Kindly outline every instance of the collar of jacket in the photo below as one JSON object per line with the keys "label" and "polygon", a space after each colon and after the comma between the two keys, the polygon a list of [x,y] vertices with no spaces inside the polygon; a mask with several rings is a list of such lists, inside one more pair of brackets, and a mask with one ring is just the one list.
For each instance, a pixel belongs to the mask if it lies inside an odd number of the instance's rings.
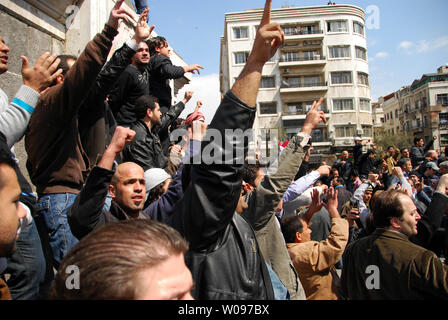
{"label": "collar of jacket", "polygon": [[395,238],[393,239],[401,240],[410,241],[408,237],[404,234],[397,231],[381,228],[377,228],[373,233],[373,235],[380,237]]}
{"label": "collar of jacket", "polygon": [[[125,213],[125,211],[113,200],[111,204],[110,211],[110,212],[114,217],[120,221],[133,219],[132,218],[132,217]],[[142,214],[142,211],[139,212],[139,218]]]}

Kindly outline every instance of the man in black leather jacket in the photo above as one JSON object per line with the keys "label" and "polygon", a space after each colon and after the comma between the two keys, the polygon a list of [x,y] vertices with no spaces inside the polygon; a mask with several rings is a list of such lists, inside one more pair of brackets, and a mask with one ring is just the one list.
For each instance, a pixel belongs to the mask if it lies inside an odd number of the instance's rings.
{"label": "man in black leather jacket", "polygon": [[166,128],[175,121],[184,109],[187,102],[191,99],[193,92],[187,90],[183,100],[174,106],[165,114],[161,113],[159,104],[157,98],[150,96],[142,96],[136,102],[134,111],[136,115],[140,120],[132,124],[130,128],[136,132],[136,136],[131,143],[127,145],[123,151],[123,162],[134,162],[138,164],[146,171],[152,168],[158,168],[167,169],[168,165],[168,159],[164,154],[161,142],[158,134],[161,130]]}
{"label": "man in black leather jacket", "polygon": [[[215,157],[220,154],[223,160],[226,156],[233,161],[220,162],[216,160],[212,163],[192,164],[191,182],[184,194],[183,200],[178,206],[171,223],[189,242],[190,247],[187,257],[187,264],[193,274],[194,284],[192,294],[195,299],[223,300],[230,299],[245,300],[250,299],[255,300],[274,299],[272,284],[254,232],[250,224],[239,214],[235,212],[241,193],[244,156],[247,152],[247,143],[236,146],[232,136],[224,134],[225,130],[252,130],[256,109],[255,107],[263,66],[275,53],[284,40],[284,34],[278,23],[270,23],[271,0],[267,0],[263,17],[255,41],[253,49],[246,65],[233,87],[224,97],[210,125],[202,145],[203,155],[209,150],[215,150]],[[243,157],[238,157],[238,153],[234,153],[236,147],[243,147]],[[209,139],[212,132],[221,134],[222,139]]]}

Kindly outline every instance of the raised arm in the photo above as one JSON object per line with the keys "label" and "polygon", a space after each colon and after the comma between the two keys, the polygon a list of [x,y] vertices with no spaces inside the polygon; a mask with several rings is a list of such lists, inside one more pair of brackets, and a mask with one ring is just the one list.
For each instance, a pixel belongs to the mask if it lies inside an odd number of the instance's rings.
{"label": "raised arm", "polygon": [[105,218],[102,211],[110,182],[114,173],[113,169],[115,157],[119,154],[124,147],[126,143],[130,143],[135,135],[135,131],[118,126],[107,149],[105,151],[98,165],[93,168],[87,180],[85,185],[75,200],[68,213],[68,221],[72,232],[74,236],[80,239],[99,226],[105,223]]}
{"label": "raised arm", "polygon": [[5,101],[0,101],[0,131],[3,132],[7,140],[7,145],[10,148],[23,137],[30,119],[42,92],[56,79],[58,75],[62,73],[62,69],[57,69],[60,60],[56,59],[56,55],[51,55],[47,52],[40,56],[36,63],[33,67],[29,67],[28,59],[22,55],[22,72],[23,84],[15,96],[12,102],[8,105],[7,98],[5,94]]}
{"label": "raised arm", "polygon": [[[251,130],[255,116],[255,105],[263,66],[275,53],[283,40],[283,34],[279,25],[271,31],[270,16],[271,0],[267,0],[264,15],[250,56],[241,74],[230,91],[224,97],[210,125],[202,146],[203,154],[214,150],[216,159],[210,164],[193,165],[191,186],[185,193],[181,217],[183,222],[181,231],[189,241],[191,250],[205,250],[214,244],[225,231],[233,216],[240,196],[242,182],[240,174],[247,150],[247,144],[241,141],[239,145],[235,144],[233,135],[225,135],[225,130]],[[243,149],[243,156],[241,159],[239,152],[233,153],[237,146]],[[210,134],[217,136],[219,132],[219,139],[210,139]],[[225,161],[226,152],[231,161]]]}
{"label": "raised arm", "polygon": [[284,194],[290,185],[300,167],[308,147],[306,147],[310,138],[311,133],[321,121],[326,122],[325,114],[318,109],[323,100],[322,97],[317,103],[316,100],[308,113],[300,133],[293,137],[290,142],[281,155],[277,171],[271,175],[265,176],[264,180],[257,186],[257,188],[248,195],[248,209],[242,213],[256,231],[265,226],[271,218]]}

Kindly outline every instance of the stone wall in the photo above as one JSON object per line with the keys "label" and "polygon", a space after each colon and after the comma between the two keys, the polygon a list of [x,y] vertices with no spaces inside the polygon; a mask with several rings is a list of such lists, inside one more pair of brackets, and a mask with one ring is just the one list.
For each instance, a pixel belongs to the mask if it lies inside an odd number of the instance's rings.
{"label": "stone wall", "polygon": [[[19,20],[3,11],[0,11],[0,23],[1,27],[0,34],[10,49],[8,65],[8,72],[0,76],[0,88],[5,91],[11,101],[17,91],[23,83],[21,75],[22,61],[20,56],[24,55],[28,58],[30,65],[34,65],[40,55],[47,51],[53,53],[62,54],[64,50],[64,43],[37,29]],[[22,172],[30,182],[26,168],[26,161],[27,157],[25,152],[23,139],[15,145],[15,152]]]}

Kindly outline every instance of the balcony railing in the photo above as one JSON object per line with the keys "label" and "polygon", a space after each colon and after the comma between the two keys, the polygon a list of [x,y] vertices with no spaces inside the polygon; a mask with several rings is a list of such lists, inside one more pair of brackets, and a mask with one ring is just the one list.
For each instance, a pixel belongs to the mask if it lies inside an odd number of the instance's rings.
{"label": "balcony railing", "polygon": [[323,34],[323,30],[309,30],[303,29],[305,30],[290,30],[285,33],[285,36],[289,36],[304,35],[322,34]]}
{"label": "balcony railing", "polygon": [[[283,113],[284,116],[302,115],[305,115],[309,112],[305,110],[300,111],[302,110],[291,111],[289,110],[284,110]],[[327,109],[319,108],[319,111],[322,111],[327,114],[329,113],[329,110]]]}
{"label": "balcony railing", "polygon": [[289,83],[286,81],[282,81],[281,86],[281,88],[302,88],[317,87],[321,87],[328,86],[327,83],[328,82],[322,82],[304,83]]}
{"label": "balcony railing", "polygon": [[286,58],[282,57],[280,58],[280,62],[291,62],[310,61],[317,61],[326,60],[326,57],[324,56],[316,55],[312,57],[298,57]]}

